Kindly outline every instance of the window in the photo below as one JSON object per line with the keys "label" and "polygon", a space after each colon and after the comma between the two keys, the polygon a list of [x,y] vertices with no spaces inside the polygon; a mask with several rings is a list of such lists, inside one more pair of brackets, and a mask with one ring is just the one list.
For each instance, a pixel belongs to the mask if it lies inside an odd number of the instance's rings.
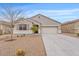
{"label": "window", "polygon": [[27,30],[27,25],[25,24],[19,24],[19,25],[18,29],[21,30]]}

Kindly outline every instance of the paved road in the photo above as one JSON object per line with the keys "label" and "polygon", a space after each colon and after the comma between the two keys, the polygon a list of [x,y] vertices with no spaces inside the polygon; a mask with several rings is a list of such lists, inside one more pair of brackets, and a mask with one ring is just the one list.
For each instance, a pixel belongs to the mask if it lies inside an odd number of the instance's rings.
{"label": "paved road", "polygon": [[54,34],[56,35],[50,34],[42,34],[43,41],[45,46],[47,55],[50,56],[79,56],[79,39],[74,37],[67,36],[62,34],[56,34],[58,35]]}

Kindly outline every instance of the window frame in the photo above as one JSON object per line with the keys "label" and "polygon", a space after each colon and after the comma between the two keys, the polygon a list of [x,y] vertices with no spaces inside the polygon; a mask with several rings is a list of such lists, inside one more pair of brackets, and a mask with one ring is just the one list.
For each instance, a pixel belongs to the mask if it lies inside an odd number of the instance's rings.
{"label": "window frame", "polygon": [[28,30],[28,25],[26,24],[18,24],[18,30]]}

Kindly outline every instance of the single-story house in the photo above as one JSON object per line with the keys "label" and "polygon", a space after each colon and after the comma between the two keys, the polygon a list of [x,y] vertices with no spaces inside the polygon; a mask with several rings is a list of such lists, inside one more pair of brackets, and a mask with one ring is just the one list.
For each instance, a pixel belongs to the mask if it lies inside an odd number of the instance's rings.
{"label": "single-story house", "polygon": [[62,24],[61,27],[62,33],[73,33],[71,34],[79,33],[79,19],[77,19],[75,20],[69,21]]}
{"label": "single-story house", "polygon": [[48,34],[47,33],[51,34],[52,32],[52,34],[61,33],[61,26],[60,28],[61,24],[61,23],[46,16],[39,14],[38,14],[34,16],[29,18],[23,19],[25,18],[20,18],[17,20],[16,20],[14,25],[14,29],[13,33],[16,34],[32,34],[33,33],[31,29],[33,25],[33,24],[38,25],[39,29],[38,31],[40,31],[38,33]]}
{"label": "single-story house", "polygon": [[3,34],[9,34],[10,32],[10,26],[8,22],[4,21],[0,21],[0,35]]}

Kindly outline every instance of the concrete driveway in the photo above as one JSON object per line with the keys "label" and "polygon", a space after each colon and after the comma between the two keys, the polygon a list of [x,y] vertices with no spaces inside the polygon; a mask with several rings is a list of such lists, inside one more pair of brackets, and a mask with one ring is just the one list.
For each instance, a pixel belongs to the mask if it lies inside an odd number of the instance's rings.
{"label": "concrete driveway", "polygon": [[67,36],[62,34],[42,34],[43,41],[46,49],[46,52],[48,56],[79,56],[79,39],[74,37]]}

